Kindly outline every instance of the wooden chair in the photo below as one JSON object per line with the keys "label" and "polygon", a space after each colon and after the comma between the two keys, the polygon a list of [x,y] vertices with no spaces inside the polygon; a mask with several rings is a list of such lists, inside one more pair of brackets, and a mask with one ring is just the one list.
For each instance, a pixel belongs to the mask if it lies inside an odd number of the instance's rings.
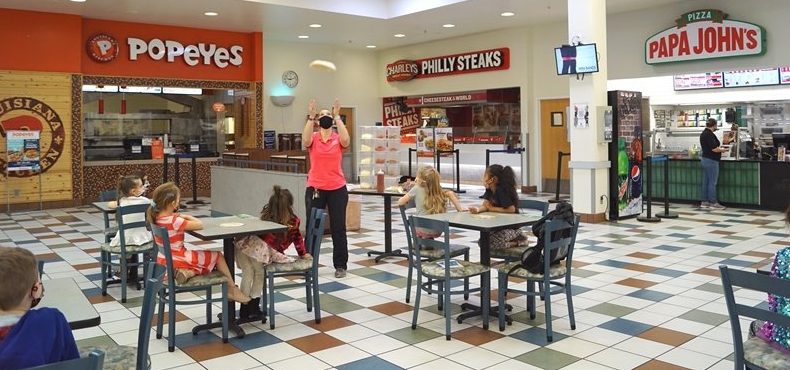
{"label": "wooden chair", "polygon": [[[126,230],[134,228],[148,227],[148,223],[145,220],[145,214],[150,206],[147,204],[136,204],[132,205],[119,206],[116,210],[116,222],[118,226],[118,230],[120,242],[119,246],[111,246],[109,242],[102,244],[101,249],[102,289],[102,295],[107,295],[108,276],[112,273],[113,266],[118,266],[120,270],[121,296],[121,302],[125,303],[127,295],[126,290],[127,279],[129,268],[137,269],[142,264],[144,269],[144,275],[147,271],[147,262],[154,259],[156,251],[152,242],[141,245],[126,245]],[[137,262],[129,261],[128,257],[141,254],[145,256],[142,262]],[[127,222],[123,221],[130,216],[134,216],[141,217],[143,221]],[[112,255],[118,255],[118,262],[113,262]]]}
{"label": "wooden chair", "polygon": [[[313,259],[299,259],[290,263],[272,263],[265,267],[265,282],[262,297],[262,303],[265,308],[268,300],[268,313],[270,328],[275,329],[275,288],[287,288],[304,286],[306,293],[307,312],[314,310],[316,324],[321,322],[318,274],[319,258],[326,214],[323,209],[312,208],[309,223],[306,227],[306,247]],[[296,276],[304,278],[303,282],[275,285],[273,280],[277,277],[284,277],[287,276]],[[263,323],[267,322],[264,316]],[[268,298],[267,295],[267,284],[268,286]]]}
{"label": "wooden chair", "polygon": [[[445,321],[445,335],[447,340],[451,339],[451,319],[450,299],[452,295],[481,292],[482,316],[484,329],[488,329],[489,311],[489,274],[490,268],[481,264],[451,258],[451,253],[449,222],[427,219],[414,216],[409,216],[409,223],[413,240],[413,245],[443,251],[441,260],[425,261],[422,255],[423,248],[410,248],[409,258],[417,273],[417,287],[412,324],[412,329],[416,329],[420,303],[421,292],[436,293],[443,301]],[[462,290],[452,290],[452,280],[462,280],[482,275],[482,287],[469,289],[466,285]],[[443,239],[431,239],[419,237],[416,232],[418,227],[443,232]],[[423,277],[430,279],[430,281],[423,283]]]}
{"label": "wooden chair", "polygon": [[[513,247],[502,249],[491,249],[491,258],[500,259],[507,261],[512,261],[519,260],[524,251],[529,246],[519,246],[517,247]],[[529,199],[519,199],[518,205],[519,211],[529,210],[541,212],[541,216],[546,216],[549,211],[549,203],[541,201]]]}
{"label": "wooden chair", "polygon": [[[222,303],[222,339],[225,344],[228,340],[229,314],[230,307],[228,301],[228,283],[226,277],[217,271],[202,275],[194,276],[183,284],[175,282],[175,270],[173,266],[172,252],[170,246],[168,230],[156,225],[151,225],[154,240],[166,260],[166,278],[163,286],[159,293],[159,307],[156,338],[161,340],[164,317],[164,306],[168,305],[168,351],[173,352],[175,348],[175,341],[176,305],[185,305],[205,304],[206,308],[207,326],[212,323],[212,303]],[[205,291],[205,298],[185,301],[176,299],[177,293]],[[212,298],[212,290],[213,286],[221,286],[221,298]],[[203,328],[197,327],[193,329],[193,335]]]}
{"label": "wooden chair", "polygon": [[104,366],[109,369],[124,369],[147,370],[151,370],[151,361],[148,352],[151,329],[151,325],[157,301],[157,295],[162,286],[164,274],[166,269],[165,266],[159,265],[154,262],[150,262],[147,268],[148,273],[146,277],[145,291],[138,329],[138,339],[137,346],[107,345],[95,347],[83,348],[80,352],[100,350],[105,354]]}
{"label": "wooden chair", "polygon": [[25,369],[27,370],[103,370],[104,353],[100,351],[96,351],[90,353],[87,357],[83,357],[71,360],[52,363],[43,365]]}
{"label": "wooden chair", "polygon": [[[505,294],[510,292],[526,294],[527,299],[527,308],[531,319],[535,319],[535,297],[539,295],[544,301],[547,339],[550,343],[553,339],[551,304],[550,295],[565,293],[569,314],[570,326],[573,331],[576,327],[572,300],[571,281],[572,257],[580,218],[577,214],[573,225],[561,220],[550,220],[546,222],[544,230],[544,248],[542,252],[544,257],[544,271],[549,273],[533,273],[522,267],[521,261],[511,262],[505,261],[494,266],[498,272],[498,305],[503,308],[505,304]],[[527,291],[508,288],[508,280],[510,276],[526,279]],[[511,320],[506,320],[504,309],[499,309],[499,330],[504,331],[506,321],[511,325]],[[565,253],[562,263],[553,265],[550,256],[555,255],[560,256]],[[539,283],[539,290],[535,293],[535,283]],[[553,239],[551,235],[562,235]]]}
{"label": "wooden chair", "polygon": [[[408,217],[406,211],[415,207],[412,201],[409,205],[399,207],[404,226],[408,249],[409,252],[413,247],[413,241]],[[434,261],[444,258],[444,249],[430,249],[424,248],[420,250],[420,255],[423,261]],[[450,246],[450,257],[456,257],[463,256],[465,261],[469,261],[469,254],[470,248],[467,246],[456,245],[454,244]],[[406,293],[406,303],[410,303],[412,280],[414,267],[411,258],[409,258]],[[465,290],[469,289],[469,281],[465,278],[464,283]],[[443,303],[440,296],[439,305],[439,309],[442,309]],[[467,300],[469,296],[467,292],[463,297]]]}
{"label": "wooden chair", "polygon": [[790,328],[790,317],[764,308],[736,303],[733,287],[762,292],[782,297],[790,297],[790,280],[783,279],[748,271],[732,270],[723,265],[719,267],[733,337],[735,369],[790,369],[790,355],[762,338],[752,337],[743,342],[739,316],[743,316],[770,322],[785,328]]}

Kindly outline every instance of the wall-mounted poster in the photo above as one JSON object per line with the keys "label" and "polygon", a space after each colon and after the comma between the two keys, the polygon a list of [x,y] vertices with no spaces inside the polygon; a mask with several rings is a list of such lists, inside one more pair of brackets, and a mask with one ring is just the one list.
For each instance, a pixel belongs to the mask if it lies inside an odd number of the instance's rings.
{"label": "wall-mounted poster", "polygon": [[436,145],[435,137],[434,128],[416,128],[416,148],[418,157],[426,157],[430,158],[434,157],[434,153]]}
{"label": "wall-mounted poster", "polygon": [[574,106],[574,112],[573,110],[574,118],[573,122],[576,128],[589,128],[589,116],[588,105],[584,104],[578,104]]}
{"label": "wall-mounted poster", "polygon": [[7,132],[7,172],[27,171],[40,172],[40,131],[22,131],[12,130]]}

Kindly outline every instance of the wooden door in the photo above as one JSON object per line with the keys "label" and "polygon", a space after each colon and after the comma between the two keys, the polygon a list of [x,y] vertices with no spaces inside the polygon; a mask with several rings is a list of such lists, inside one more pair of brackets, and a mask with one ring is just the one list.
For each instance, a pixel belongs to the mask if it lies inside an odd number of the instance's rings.
{"label": "wooden door", "polygon": [[[569,105],[569,99],[555,99],[541,100],[540,104],[541,126],[541,171],[543,186],[543,190],[547,192],[556,192],[557,163],[558,155],[559,150],[565,153],[570,153],[570,143],[568,142],[566,109]],[[569,174],[568,161],[569,157],[564,157],[562,161],[562,170],[560,191],[564,193],[569,193]]]}

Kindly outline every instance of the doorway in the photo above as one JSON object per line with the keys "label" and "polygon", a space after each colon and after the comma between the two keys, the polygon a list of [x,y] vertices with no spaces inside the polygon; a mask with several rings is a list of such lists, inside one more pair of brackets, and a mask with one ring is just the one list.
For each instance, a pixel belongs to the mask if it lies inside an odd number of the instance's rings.
{"label": "doorway", "polygon": [[[569,103],[568,97],[562,99],[549,99],[540,101],[541,131],[541,166],[542,188],[544,192],[556,193],[557,181],[557,170],[558,152],[570,153],[570,145],[567,134],[567,119],[566,114]],[[560,179],[560,193],[569,194],[570,190],[568,159],[567,157],[562,159],[562,173]]]}

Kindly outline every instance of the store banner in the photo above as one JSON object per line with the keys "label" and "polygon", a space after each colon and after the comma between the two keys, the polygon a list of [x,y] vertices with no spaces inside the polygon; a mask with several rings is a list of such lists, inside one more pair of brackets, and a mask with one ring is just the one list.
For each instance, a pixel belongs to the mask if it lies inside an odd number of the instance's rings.
{"label": "store banner", "polygon": [[487,101],[488,95],[486,91],[473,91],[469,92],[444,94],[420,96],[411,96],[405,99],[405,103],[409,106],[436,106],[474,103],[482,103]]}
{"label": "store banner", "polygon": [[383,126],[397,126],[401,128],[401,143],[415,143],[415,137],[416,129],[422,125],[420,114],[420,108],[412,107],[407,106],[404,101],[405,98],[392,98],[388,97],[383,99]]}
{"label": "store banner", "polygon": [[758,25],[746,22],[727,19],[728,15],[720,10],[704,9],[685,13],[675,21],[676,26],[660,31],[646,40],[645,45],[645,60],[647,64],[656,64],[674,62],[733,57],[760,55],[765,53],[766,30]]}
{"label": "store banner", "polygon": [[26,171],[40,172],[41,167],[40,162],[40,131],[19,131],[13,130],[6,132],[7,146],[7,172]]}
{"label": "store banner", "polygon": [[402,59],[386,65],[386,77],[388,82],[405,81],[420,78],[428,78],[459,74],[475,73],[499,70],[505,70],[509,68],[509,48],[500,48],[469,52],[451,55],[432,57],[415,60]]}

